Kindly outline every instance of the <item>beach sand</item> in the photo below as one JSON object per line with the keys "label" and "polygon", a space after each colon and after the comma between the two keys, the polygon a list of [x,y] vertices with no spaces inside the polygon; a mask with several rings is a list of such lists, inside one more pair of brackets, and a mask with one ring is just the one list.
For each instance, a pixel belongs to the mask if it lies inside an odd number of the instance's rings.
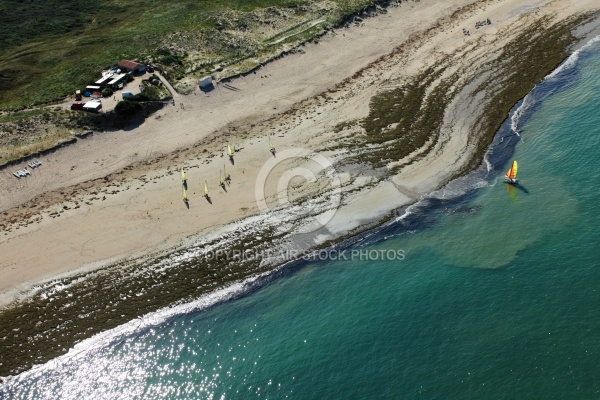
{"label": "beach sand", "polygon": [[[260,212],[256,199],[257,176],[271,158],[267,136],[271,135],[279,156],[288,149],[311,149],[329,160],[337,160],[348,152],[338,145],[356,133],[337,129],[338,124],[366,117],[371,96],[423,71],[427,66],[449,61],[447,72],[462,70],[474,75],[509,40],[534,21],[550,14],[556,21],[599,7],[598,1],[528,1],[520,0],[486,1],[457,0],[445,1],[423,0],[419,2],[405,2],[354,27],[340,29],[302,47],[302,51],[267,64],[253,74],[219,85],[209,93],[198,92],[187,96],[174,94],[175,106],[168,105],[135,129],[97,133],[41,158],[43,166],[33,171],[32,177],[17,181],[6,168],[0,175],[0,221],[5,227],[0,234],[0,307],[7,304],[36,283],[84,269],[98,268],[108,263],[169,248],[193,234],[197,237]],[[307,246],[320,244],[382,220],[393,210],[412,203],[447,182],[469,163],[476,149],[471,131],[481,116],[483,99],[470,95],[475,89],[465,76],[465,86],[446,111],[443,129],[444,137],[425,157],[409,156],[411,163],[394,176],[380,178],[377,172],[356,165],[337,172],[344,195],[337,212],[327,225],[327,231]],[[311,199],[323,191],[318,183],[298,189],[297,198]],[[179,168],[187,169],[189,209],[183,203]],[[225,164],[233,179],[226,192],[218,187],[219,174]],[[224,153],[227,142],[238,147],[232,166]],[[202,187],[207,180],[212,204],[202,197]],[[491,18],[492,24],[475,30],[475,22]],[[303,160],[292,160],[277,167],[301,166]],[[471,36],[463,35],[463,28],[469,29]],[[268,202],[274,202],[275,188]]]}

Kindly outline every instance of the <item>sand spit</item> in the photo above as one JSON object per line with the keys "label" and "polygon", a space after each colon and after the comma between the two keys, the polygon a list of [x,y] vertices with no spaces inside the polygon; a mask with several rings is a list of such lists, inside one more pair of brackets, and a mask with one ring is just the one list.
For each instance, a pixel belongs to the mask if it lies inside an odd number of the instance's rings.
{"label": "sand spit", "polygon": [[[212,247],[284,249],[299,253],[378,224],[397,208],[411,204],[466,169],[480,152],[490,91],[499,90],[509,65],[501,62],[504,48],[528,35],[568,23],[579,23],[572,17],[598,9],[597,1],[539,1],[534,4],[522,0],[444,1],[423,0],[417,3],[407,2],[365,22],[363,26],[339,30],[306,47],[304,54],[294,54],[263,67],[255,74],[219,86],[213,92],[175,97],[175,107],[167,107],[136,130],[96,134],[48,156],[32,177],[17,182],[6,170],[0,177],[0,203],[2,232],[0,236],[0,304],[6,305],[21,292],[42,281],[104,266],[107,271],[127,271],[127,266],[144,264],[138,260],[183,257],[188,261]],[[95,313],[94,307],[122,316],[114,319],[101,314],[82,325],[63,328],[69,339],[58,344],[51,333],[24,330],[5,336],[1,375],[22,369],[60,353],[80,339],[170,303],[192,297],[253,274],[265,272],[286,259],[274,257],[231,272],[216,264],[206,267],[185,293],[177,293],[175,279],[159,267],[125,277],[146,276],[159,288],[169,280],[173,286],[168,297],[134,292],[134,288],[107,284],[118,298],[108,310],[100,304],[82,306],[81,316]],[[421,98],[410,127],[424,131],[420,141],[406,139],[414,149],[383,166],[373,162],[373,154],[382,155],[391,144],[364,137],[365,121],[377,121],[371,106],[373,98],[400,88],[403,94],[414,90]],[[33,300],[43,316],[62,313],[58,301],[50,309],[47,297]],[[25,358],[17,347],[29,338],[44,344]],[[187,168],[189,208],[182,202],[181,166]],[[224,167],[232,177],[231,184],[219,188],[219,176]],[[236,149],[232,163],[225,152],[228,142]],[[257,203],[257,188],[264,190],[266,201]],[[398,127],[393,124],[378,128],[381,134]],[[202,196],[205,180],[209,188],[210,201]],[[490,18],[491,24],[476,29],[476,23]],[[307,179],[293,178],[287,171],[302,173]],[[274,157],[270,152],[269,137],[277,149]],[[56,298],[69,292],[61,286]],[[418,86],[424,76],[428,77],[425,86]],[[181,269],[178,274],[183,282],[187,278]],[[280,178],[287,183],[284,190],[279,186]]]}

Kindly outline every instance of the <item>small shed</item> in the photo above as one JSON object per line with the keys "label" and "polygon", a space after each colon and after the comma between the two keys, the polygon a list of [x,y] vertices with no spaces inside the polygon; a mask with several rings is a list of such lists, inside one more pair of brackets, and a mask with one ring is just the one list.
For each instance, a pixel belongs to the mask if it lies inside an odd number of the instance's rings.
{"label": "small shed", "polygon": [[95,113],[99,112],[102,107],[102,105],[101,101],[96,101],[89,101],[83,105],[83,109],[84,111],[97,112]]}
{"label": "small shed", "polygon": [[124,60],[119,63],[119,67],[123,69],[128,72],[132,72],[134,74],[142,74],[146,72],[146,68],[145,65],[136,62],[131,60]]}
{"label": "small shed", "polygon": [[198,84],[201,89],[206,89],[212,87],[212,78],[209,74],[209,76],[205,76],[201,78],[198,80]]}

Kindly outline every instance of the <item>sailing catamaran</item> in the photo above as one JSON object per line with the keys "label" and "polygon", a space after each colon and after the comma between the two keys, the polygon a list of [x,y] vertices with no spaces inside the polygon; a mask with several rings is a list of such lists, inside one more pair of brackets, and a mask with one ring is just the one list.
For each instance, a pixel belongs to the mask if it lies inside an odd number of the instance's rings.
{"label": "sailing catamaran", "polygon": [[505,175],[505,182],[507,183],[514,184],[518,183],[517,175],[518,165],[516,160],[514,160],[511,166],[511,167]]}
{"label": "sailing catamaran", "polygon": [[223,172],[224,171],[220,171],[220,181],[219,185],[224,189],[225,189],[225,178]]}
{"label": "sailing catamaran", "polygon": [[229,143],[227,145],[227,153],[228,155],[232,160],[234,152],[233,149]]}
{"label": "sailing catamaran", "polygon": [[186,189],[184,187],[183,192],[183,198],[184,202],[188,202],[188,198]]}
{"label": "sailing catamaran", "polygon": [[204,192],[204,197],[208,198],[208,189],[206,180],[205,179]]}

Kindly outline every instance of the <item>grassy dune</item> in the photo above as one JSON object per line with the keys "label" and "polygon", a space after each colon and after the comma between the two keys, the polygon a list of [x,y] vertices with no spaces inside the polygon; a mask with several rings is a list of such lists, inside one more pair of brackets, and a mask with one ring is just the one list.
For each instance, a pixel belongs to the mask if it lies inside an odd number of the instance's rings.
{"label": "grassy dune", "polygon": [[225,63],[234,58],[241,59],[255,55],[269,47],[270,39],[298,24],[313,20],[318,16],[324,16],[333,21],[371,4],[374,0],[329,0],[318,2],[311,0],[107,0],[94,4],[83,0],[60,1],[49,0],[5,0],[0,3],[0,110],[9,110],[55,100],[70,93],[93,80],[102,69],[123,59],[130,58],[161,63],[171,77],[178,79],[198,69],[208,69],[215,63]]}

